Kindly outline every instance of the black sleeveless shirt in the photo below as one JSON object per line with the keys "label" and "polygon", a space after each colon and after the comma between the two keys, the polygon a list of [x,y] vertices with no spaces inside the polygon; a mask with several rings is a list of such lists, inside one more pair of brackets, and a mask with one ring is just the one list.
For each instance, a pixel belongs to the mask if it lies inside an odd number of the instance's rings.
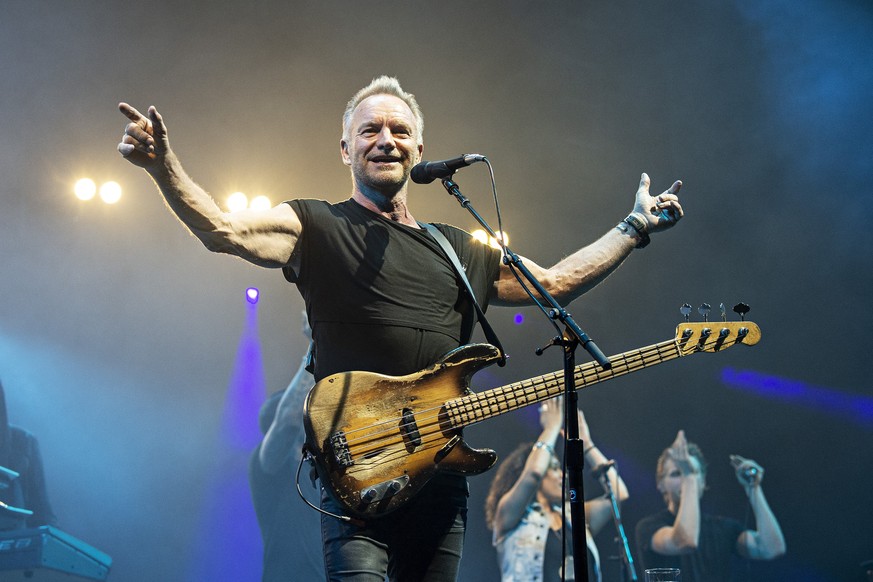
{"label": "black sleeveless shirt", "polygon": [[[470,341],[475,322],[475,313],[451,265],[434,239],[424,230],[406,226],[387,219],[350,200],[335,204],[317,200],[294,200],[289,202],[304,227],[295,252],[299,273],[287,267],[283,270],[287,279],[297,285],[304,299],[316,346],[315,380],[337,372],[357,370],[399,375],[412,373],[431,365],[447,352]],[[437,224],[459,256],[480,306],[485,309],[499,270],[500,252],[476,241],[465,231],[443,224]]]}

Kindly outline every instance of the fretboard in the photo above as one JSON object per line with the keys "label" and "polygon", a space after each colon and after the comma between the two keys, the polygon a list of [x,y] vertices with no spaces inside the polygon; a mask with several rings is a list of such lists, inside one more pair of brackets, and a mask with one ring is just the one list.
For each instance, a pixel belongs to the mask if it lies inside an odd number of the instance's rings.
{"label": "fretboard", "polygon": [[[448,401],[445,405],[449,420],[454,428],[460,428],[536,403],[558,396],[564,392],[564,374],[561,370],[511,384],[491,389]],[[671,360],[683,356],[674,339],[609,357],[611,369],[603,369],[596,361],[576,366],[574,378],[577,390]]]}

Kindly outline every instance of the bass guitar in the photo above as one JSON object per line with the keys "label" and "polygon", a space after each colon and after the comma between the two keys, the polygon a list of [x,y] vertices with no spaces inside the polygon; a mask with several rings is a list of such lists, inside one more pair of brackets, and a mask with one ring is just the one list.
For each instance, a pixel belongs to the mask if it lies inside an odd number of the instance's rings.
{"label": "bass guitar", "polygon": [[[304,406],[305,448],[312,455],[321,483],[349,514],[362,519],[380,516],[397,509],[412,499],[438,472],[468,475],[480,474],[493,466],[498,457],[492,449],[472,449],[462,438],[463,427],[563,394],[563,370],[480,392],[472,392],[468,386],[474,373],[499,359],[498,349],[488,344],[471,344],[454,349],[429,368],[409,375],[397,377],[357,371],[334,374],[319,381],[309,392]],[[673,339],[609,357],[610,369],[603,369],[594,361],[574,367],[577,390],[694,353],[722,351],[736,344],[753,345],[759,343],[761,332],[755,323],[744,321],[689,323],[678,325]]]}

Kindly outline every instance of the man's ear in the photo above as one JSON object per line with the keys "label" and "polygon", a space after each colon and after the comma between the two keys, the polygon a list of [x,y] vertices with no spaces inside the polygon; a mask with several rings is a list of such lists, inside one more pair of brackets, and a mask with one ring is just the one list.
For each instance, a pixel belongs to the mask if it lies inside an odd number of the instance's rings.
{"label": "man's ear", "polygon": [[344,164],[348,166],[352,165],[348,150],[348,144],[345,140],[341,140],[341,158]]}

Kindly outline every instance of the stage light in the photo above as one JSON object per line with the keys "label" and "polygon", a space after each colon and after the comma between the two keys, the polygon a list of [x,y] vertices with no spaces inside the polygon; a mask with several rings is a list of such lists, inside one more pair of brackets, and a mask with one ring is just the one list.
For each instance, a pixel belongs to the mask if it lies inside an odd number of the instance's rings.
{"label": "stage light", "polygon": [[517,325],[521,325],[524,321],[524,315],[521,313],[517,313],[514,317],[514,323]]}
{"label": "stage light", "polygon": [[254,287],[250,287],[246,289],[246,299],[249,303],[254,304],[258,303],[259,295],[259,290]]}
{"label": "stage light", "polygon": [[101,185],[99,191],[100,198],[107,204],[115,204],[120,200],[122,192],[121,187],[117,182],[109,181]]}
{"label": "stage light", "polygon": [[253,210],[269,210],[272,205],[270,200],[267,196],[259,195],[252,199],[249,204],[249,208]]}
{"label": "stage light", "polygon": [[234,212],[239,211],[245,209],[248,205],[248,199],[246,195],[242,192],[235,192],[228,196],[226,203],[228,208],[230,212]]}
{"label": "stage light", "polygon": [[82,178],[75,183],[74,190],[76,197],[83,201],[91,200],[95,195],[98,190],[94,181],[88,178]]}
{"label": "stage light", "polygon": [[477,229],[471,233],[473,238],[484,244],[487,244],[496,249],[502,248],[498,240],[504,240],[507,245],[509,244],[509,238],[507,233],[497,233],[497,240],[493,237],[489,236],[483,229]]}

